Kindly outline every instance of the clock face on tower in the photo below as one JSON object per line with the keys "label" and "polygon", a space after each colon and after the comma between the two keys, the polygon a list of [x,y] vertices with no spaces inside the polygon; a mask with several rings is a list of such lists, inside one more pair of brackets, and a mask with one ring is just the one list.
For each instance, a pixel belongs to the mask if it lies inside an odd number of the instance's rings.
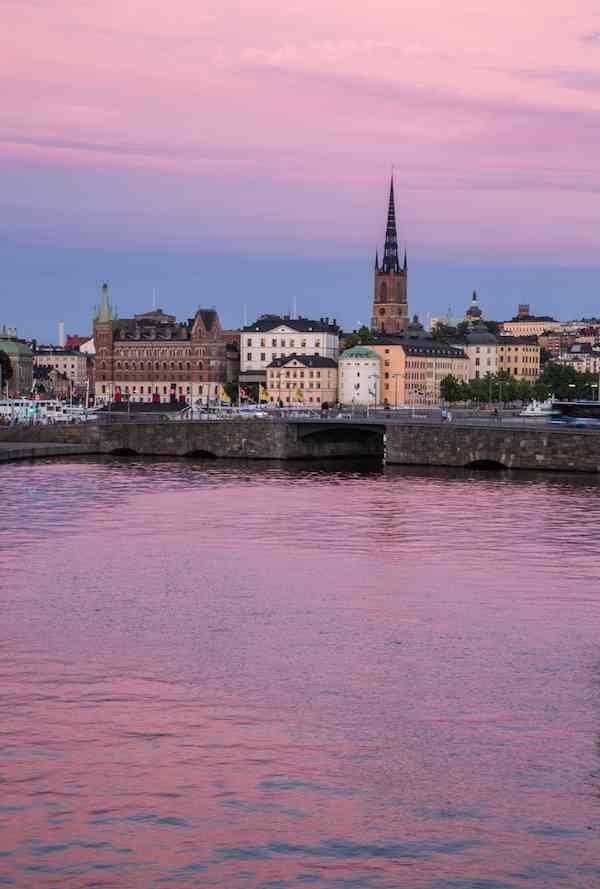
{"label": "clock face on tower", "polygon": [[379,313],[381,317],[385,316],[385,308],[381,307],[379,310]]}

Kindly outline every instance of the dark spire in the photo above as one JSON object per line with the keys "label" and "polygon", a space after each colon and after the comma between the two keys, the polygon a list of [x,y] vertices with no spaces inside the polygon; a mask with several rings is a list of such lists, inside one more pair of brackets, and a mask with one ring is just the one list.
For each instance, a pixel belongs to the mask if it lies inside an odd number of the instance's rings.
{"label": "dark spire", "polygon": [[378,271],[379,269],[378,250],[379,249],[376,249],[375,266],[375,270]]}
{"label": "dark spire", "polygon": [[398,249],[395,210],[394,190],[393,175],[390,184],[390,189],[384,255],[382,266],[383,271],[388,272],[399,272],[400,270],[398,255]]}
{"label": "dark spire", "polygon": [[407,271],[407,251],[405,248],[404,253],[404,258],[403,267],[404,271]]}

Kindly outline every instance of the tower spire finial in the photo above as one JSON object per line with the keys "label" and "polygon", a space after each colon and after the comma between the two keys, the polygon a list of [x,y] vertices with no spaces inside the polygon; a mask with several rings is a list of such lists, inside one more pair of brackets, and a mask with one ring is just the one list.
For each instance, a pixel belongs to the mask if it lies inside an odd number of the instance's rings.
{"label": "tower spire finial", "polygon": [[382,269],[387,272],[398,272],[400,269],[398,255],[398,248],[395,209],[394,184],[393,172],[390,181],[390,186],[387,221],[383,263],[382,264]]}

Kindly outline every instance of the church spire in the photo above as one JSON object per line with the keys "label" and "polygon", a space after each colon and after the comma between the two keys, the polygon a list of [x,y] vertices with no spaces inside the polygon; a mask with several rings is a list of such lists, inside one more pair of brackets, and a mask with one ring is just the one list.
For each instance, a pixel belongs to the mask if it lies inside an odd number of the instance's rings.
{"label": "church spire", "polygon": [[105,322],[113,320],[113,309],[109,302],[108,285],[104,282],[101,292],[101,300],[100,309],[98,317],[99,321]]}
{"label": "church spire", "polygon": [[395,208],[394,189],[393,174],[390,183],[390,189],[384,254],[382,266],[383,271],[388,272],[397,272],[401,269],[399,264]]}
{"label": "church spire", "polygon": [[379,264],[378,249],[376,249],[375,264],[375,270],[378,271],[379,269]]}

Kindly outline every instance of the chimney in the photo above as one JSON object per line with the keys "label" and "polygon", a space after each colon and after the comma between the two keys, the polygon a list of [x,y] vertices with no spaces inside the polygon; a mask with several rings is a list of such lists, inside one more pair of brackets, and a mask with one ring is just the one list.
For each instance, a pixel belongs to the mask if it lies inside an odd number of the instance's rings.
{"label": "chimney", "polygon": [[65,326],[64,321],[58,321],[58,344],[60,348],[65,348]]}

